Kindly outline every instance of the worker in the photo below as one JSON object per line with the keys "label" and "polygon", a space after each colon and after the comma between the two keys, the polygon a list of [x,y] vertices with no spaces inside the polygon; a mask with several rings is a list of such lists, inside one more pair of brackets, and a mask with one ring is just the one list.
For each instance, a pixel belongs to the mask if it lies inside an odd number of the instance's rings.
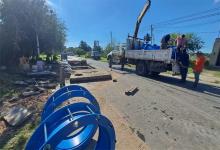
{"label": "worker", "polygon": [[170,34],[168,34],[164,36],[161,41],[161,49],[167,49],[169,44],[169,42],[171,38]]}
{"label": "worker", "polygon": [[206,59],[203,53],[201,52],[197,52],[196,56],[196,60],[194,64],[193,70],[195,79],[195,81],[193,85],[193,86],[195,89],[198,85],[200,77],[200,75],[203,70]]}
{"label": "worker", "polygon": [[186,49],[187,45],[187,39],[186,39],[184,34],[181,36],[177,37],[176,42],[178,52],[179,51],[181,51],[181,49]]}
{"label": "worker", "polygon": [[184,50],[180,52],[179,57],[179,62],[180,70],[181,78],[181,82],[184,83],[186,82],[187,72],[188,74],[189,60],[189,56],[186,50],[187,49],[182,49]]}

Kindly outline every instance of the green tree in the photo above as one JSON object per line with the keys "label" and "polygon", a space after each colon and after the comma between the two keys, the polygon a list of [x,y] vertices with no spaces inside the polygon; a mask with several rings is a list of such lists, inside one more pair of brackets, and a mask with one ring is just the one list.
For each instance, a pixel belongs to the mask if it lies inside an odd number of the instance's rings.
{"label": "green tree", "polygon": [[80,41],[79,48],[87,52],[89,52],[93,49],[84,41]]}
{"label": "green tree", "polygon": [[81,56],[86,54],[86,51],[80,48],[75,48],[74,52],[75,52],[76,55]]}
{"label": "green tree", "polygon": [[102,57],[107,57],[107,56],[113,49],[113,48],[110,43],[105,47],[105,49],[103,51]]}
{"label": "green tree", "polygon": [[195,34],[190,34],[190,36],[188,38],[188,47],[190,51],[195,52],[201,50],[204,46],[205,42],[198,36]]}
{"label": "green tree", "polygon": [[66,34],[65,36],[65,28],[63,23],[59,21],[55,13],[49,8],[44,0],[0,0],[0,55],[0,63],[6,65],[18,64],[18,58],[23,55],[30,56],[36,55],[37,45],[37,39],[38,39],[40,47],[41,52],[48,54],[59,52],[64,46]]}

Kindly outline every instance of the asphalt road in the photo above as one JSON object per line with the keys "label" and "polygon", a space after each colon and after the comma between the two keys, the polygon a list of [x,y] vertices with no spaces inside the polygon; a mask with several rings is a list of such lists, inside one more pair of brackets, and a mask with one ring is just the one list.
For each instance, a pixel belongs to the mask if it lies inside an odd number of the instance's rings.
{"label": "asphalt road", "polygon": [[[178,149],[189,150],[220,150],[220,87],[202,84],[196,90],[192,88],[192,83],[188,81],[186,84],[181,84],[178,79],[162,76],[154,78],[137,76],[133,70],[121,71],[120,72],[119,67],[115,67],[112,71],[119,74],[117,78],[118,82],[114,83],[113,82],[99,92],[104,96],[106,100],[119,110],[123,116],[128,122],[132,131],[136,133],[140,138],[148,144],[151,149],[156,150]],[[107,63],[90,60],[87,60],[89,64],[97,68],[109,70]],[[131,87],[138,87],[139,91],[133,96],[127,96],[123,93]]]}

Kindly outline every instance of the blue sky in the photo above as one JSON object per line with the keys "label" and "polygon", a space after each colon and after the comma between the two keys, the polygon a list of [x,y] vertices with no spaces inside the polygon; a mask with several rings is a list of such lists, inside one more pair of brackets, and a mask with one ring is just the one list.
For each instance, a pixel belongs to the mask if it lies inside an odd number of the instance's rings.
{"label": "blue sky", "polygon": [[[128,33],[133,34],[136,20],[146,1],[147,0],[47,0],[49,5],[56,11],[59,17],[65,24],[67,28],[67,46],[77,46],[81,40],[87,41],[92,46],[94,40],[99,40],[102,47],[105,46],[110,42],[110,33],[112,30],[114,42],[125,42],[127,37]],[[156,24],[160,22],[199,12],[215,8],[220,6],[220,0],[152,0],[152,5],[149,12],[145,16],[142,22],[139,32],[139,37],[143,37],[147,33],[149,33],[149,26],[152,24]],[[202,51],[211,52],[215,38],[218,37],[220,29],[220,16],[216,16],[201,20],[196,20],[185,23],[177,24],[172,24],[164,26],[155,26],[154,34],[155,36],[155,43],[159,44],[161,38],[164,34],[176,32],[179,33],[196,32],[206,43]],[[217,13],[220,13],[218,9]]]}

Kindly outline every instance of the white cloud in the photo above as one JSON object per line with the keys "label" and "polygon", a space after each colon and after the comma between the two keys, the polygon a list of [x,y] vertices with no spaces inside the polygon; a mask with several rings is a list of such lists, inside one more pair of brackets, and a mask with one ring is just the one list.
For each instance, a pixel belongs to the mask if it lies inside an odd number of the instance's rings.
{"label": "white cloud", "polygon": [[52,0],[46,0],[46,2],[49,6],[54,7],[56,5],[52,2],[50,1]]}
{"label": "white cloud", "polygon": [[220,3],[220,0],[214,0],[215,3]]}

